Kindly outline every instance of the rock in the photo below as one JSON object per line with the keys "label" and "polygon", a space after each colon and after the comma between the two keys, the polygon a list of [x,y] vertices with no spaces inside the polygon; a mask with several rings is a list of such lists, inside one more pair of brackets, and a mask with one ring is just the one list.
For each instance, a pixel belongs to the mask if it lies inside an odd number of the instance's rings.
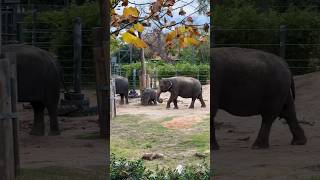
{"label": "rock", "polygon": [[162,158],[160,159],[164,158],[164,155],[160,153],[145,153],[144,155],[143,153],[142,159],[147,160],[151,160],[149,161],[156,159],[158,159]]}

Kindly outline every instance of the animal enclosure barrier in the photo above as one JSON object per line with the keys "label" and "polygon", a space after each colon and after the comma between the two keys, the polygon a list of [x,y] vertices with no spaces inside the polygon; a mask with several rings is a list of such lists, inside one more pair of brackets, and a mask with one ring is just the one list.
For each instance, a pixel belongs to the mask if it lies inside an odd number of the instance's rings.
{"label": "animal enclosure barrier", "polygon": [[18,125],[16,111],[17,94],[16,87],[16,63],[14,54],[6,54],[6,57],[0,57],[0,180],[14,180],[16,175],[18,174],[19,166],[19,158],[18,137],[17,133],[18,129]]}
{"label": "animal enclosure barrier", "polygon": [[320,64],[320,48],[319,37],[320,29],[314,28],[289,28],[285,25],[282,25],[278,28],[228,28],[216,26],[212,28],[213,30],[213,42],[209,42],[215,47],[237,47],[258,49],[278,55],[286,61],[294,75],[298,75],[313,72],[319,70]]}

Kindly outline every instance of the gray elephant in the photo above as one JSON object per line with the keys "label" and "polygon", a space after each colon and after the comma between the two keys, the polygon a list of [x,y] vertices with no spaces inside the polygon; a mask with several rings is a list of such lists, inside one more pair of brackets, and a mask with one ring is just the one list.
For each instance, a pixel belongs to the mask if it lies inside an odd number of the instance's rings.
{"label": "gray elephant", "polygon": [[276,55],[265,52],[259,50],[229,47],[230,48],[211,48],[211,68],[213,77],[212,84],[211,100],[212,104],[211,119],[211,150],[215,150],[219,149],[215,134],[214,119],[218,109],[222,109],[233,115],[242,116],[246,116],[261,115],[262,119],[262,124],[257,138],[252,147],[254,149],[269,148],[269,135],[272,124],[277,117],[286,119],[293,136],[292,145],[304,145],[307,141],[303,130],[298,123],[296,115],[294,102],[295,94],[294,82],[290,71],[285,61]]}
{"label": "gray elephant", "polygon": [[185,98],[192,98],[192,101],[189,107],[190,108],[194,108],[194,104],[196,99],[199,99],[201,103],[201,107],[206,107],[205,103],[202,96],[202,87],[200,81],[194,78],[190,77],[176,76],[178,77],[164,78],[159,81],[159,88],[157,94],[157,98],[158,102],[162,103],[162,101],[160,98],[160,94],[163,92],[168,92],[172,93],[167,103],[167,108],[171,108],[170,107],[171,102],[173,102],[175,107],[173,108],[178,109],[177,100],[178,96]]}
{"label": "gray elephant", "polygon": [[124,96],[126,100],[126,104],[129,104],[128,99],[128,90],[129,86],[128,79],[124,77],[118,75],[114,75],[111,77],[115,78],[116,94],[120,94],[121,98],[120,104],[124,104]]}
{"label": "gray elephant", "polygon": [[153,89],[147,88],[143,90],[142,89],[141,96],[141,104],[144,105],[157,104],[157,94],[155,90]]}
{"label": "gray elephant", "polygon": [[45,134],[44,109],[47,108],[49,114],[50,120],[50,135],[60,135],[59,126],[57,115],[57,110],[59,101],[61,80],[60,71],[56,61],[52,54],[46,51],[36,47],[27,45],[8,45],[3,47],[3,52],[12,52],[16,54],[17,60],[17,75],[18,97],[18,102],[30,102],[33,108],[34,114],[34,121],[32,130],[29,134],[41,136]]}

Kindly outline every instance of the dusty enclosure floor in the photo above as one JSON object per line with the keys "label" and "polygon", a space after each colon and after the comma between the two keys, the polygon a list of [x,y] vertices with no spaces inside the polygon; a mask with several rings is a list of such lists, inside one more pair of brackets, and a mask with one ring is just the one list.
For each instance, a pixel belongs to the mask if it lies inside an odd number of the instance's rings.
{"label": "dusty enclosure floor", "polygon": [[[320,177],[320,125],[319,121],[320,113],[320,72],[295,77],[296,91],[296,107],[298,119],[307,123],[301,124],[308,139],[307,146],[290,146],[292,137],[287,124],[284,124],[282,120],[276,120],[271,130],[269,150],[252,150],[251,146],[257,135],[261,121],[260,117],[250,117],[244,118],[233,116],[220,110],[217,116],[217,123],[223,123],[216,131],[218,141],[222,149],[214,152],[214,168],[217,180],[241,179],[245,180],[266,179],[292,180],[299,179],[308,179],[314,176]],[[20,146],[22,167],[36,167],[57,166],[89,168],[105,165],[105,142],[96,138],[91,134],[98,131],[97,116],[92,116],[77,118],[60,117],[63,131],[61,136],[52,137],[48,136],[42,137],[34,137],[27,134],[30,129],[29,125],[33,118],[32,110],[23,110],[20,106],[19,118],[22,123],[20,133]],[[200,129],[209,129],[208,117],[210,110],[209,86],[204,87],[204,97],[207,108],[200,108],[200,102],[196,100],[195,109],[188,109],[191,99],[178,98],[178,110],[171,108],[167,110],[165,102],[156,106],[140,106],[140,99],[129,99],[130,105],[117,105],[117,116],[124,125],[130,124],[134,126],[136,122],[145,123],[150,126],[156,123],[165,129],[182,137]],[[115,135],[117,131],[123,133],[124,126],[117,124],[117,119],[112,121],[113,129],[110,135]],[[95,90],[85,91],[91,100],[90,104],[95,105]],[[184,150],[188,149],[190,143],[179,150],[183,157],[189,155]],[[129,121],[124,119],[133,116],[144,120]],[[152,149],[153,144],[143,144],[147,147],[140,152]],[[206,145],[201,147],[202,152],[206,152],[206,148],[209,142],[201,142]],[[169,93],[160,95],[165,100],[169,97]],[[136,134],[140,133],[140,129],[136,129]],[[123,138],[123,143],[127,143],[127,139]],[[163,132],[161,128],[158,128],[159,132]],[[158,159],[153,163],[160,163]],[[169,148],[174,149],[175,144]],[[131,145],[136,145],[133,140]],[[129,125],[126,131],[130,131]],[[200,136],[200,138],[208,136]]]}
{"label": "dusty enclosure floor", "polygon": [[140,159],[144,153],[159,153],[164,154],[164,158],[151,161],[145,161],[147,167],[153,169],[157,166],[175,168],[180,164],[184,165],[189,164],[195,165],[203,161],[202,157],[197,157],[195,153],[202,153],[206,158],[209,163],[209,135],[210,89],[210,85],[203,85],[203,96],[206,104],[206,108],[201,108],[200,100],[196,100],[194,109],[188,109],[191,102],[190,98],[187,99],[178,97],[178,105],[179,109],[174,109],[173,102],[170,109],[166,109],[166,103],[170,96],[170,92],[161,94],[161,98],[165,101],[156,105],[142,106],[139,98],[129,99],[129,104],[119,105],[119,96],[117,102],[116,116],[111,123],[111,152],[128,159]]}
{"label": "dusty enclosure floor", "polygon": [[[102,139],[98,138],[98,130],[99,132],[97,116],[73,117],[59,117],[60,125],[62,132],[60,136],[48,136],[48,135],[40,137],[29,135],[33,121],[33,113],[32,109],[24,109],[23,104],[28,105],[28,103],[18,103],[18,112],[20,123],[19,137],[20,141],[20,149],[21,167],[24,169],[29,169],[49,167],[55,167],[76,168],[86,170],[95,170],[99,169],[103,170],[106,166],[105,160],[106,154],[106,142]],[[95,101],[95,90],[88,90],[83,92],[91,97],[92,101],[91,105],[93,106]],[[49,127],[47,114],[45,117],[47,122],[46,127]]]}
{"label": "dusty enclosure floor", "polygon": [[296,93],[296,108],[298,119],[308,123],[301,124],[306,134],[308,141],[306,146],[294,146],[290,145],[292,137],[287,124],[283,124],[283,120],[276,120],[271,129],[270,142],[270,148],[266,150],[252,150],[251,146],[257,136],[261,121],[260,117],[253,117],[241,118],[229,115],[228,113],[221,111],[218,112],[217,119],[218,124],[224,122],[216,132],[218,141],[221,147],[220,151],[214,151],[214,169],[217,175],[215,180],[232,180],[236,179],[245,180],[270,179],[285,180],[308,179],[314,176],[318,177],[313,180],[320,179],[320,123],[319,119],[320,115],[320,72],[295,77]]}

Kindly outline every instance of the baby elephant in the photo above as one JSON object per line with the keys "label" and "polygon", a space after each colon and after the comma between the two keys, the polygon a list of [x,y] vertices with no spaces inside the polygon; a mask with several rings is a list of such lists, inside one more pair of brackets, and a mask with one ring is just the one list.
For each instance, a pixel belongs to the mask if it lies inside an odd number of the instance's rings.
{"label": "baby elephant", "polygon": [[143,90],[142,89],[141,98],[141,104],[144,105],[151,105],[152,103],[156,105],[157,103],[157,98],[156,91],[152,89],[148,88]]}

